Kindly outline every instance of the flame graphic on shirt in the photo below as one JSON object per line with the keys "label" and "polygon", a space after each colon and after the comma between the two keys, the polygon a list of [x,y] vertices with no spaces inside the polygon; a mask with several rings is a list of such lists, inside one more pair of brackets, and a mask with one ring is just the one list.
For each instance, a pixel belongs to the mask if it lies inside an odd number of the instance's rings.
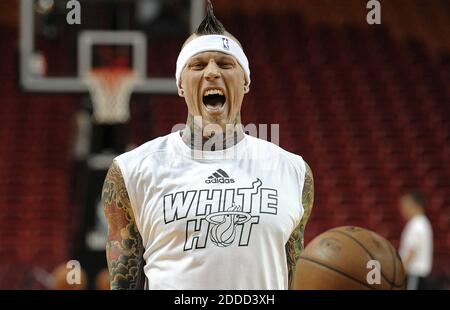
{"label": "flame graphic on shirt", "polygon": [[237,225],[242,224],[248,221],[252,217],[247,213],[242,211],[242,207],[237,205],[234,204],[226,211],[217,212],[209,214],[206,219],[212,226],[210,230],[210,238],[213,243],[217,246],[222,247],[226,247],[230,246],[233,242],[235,238]]}

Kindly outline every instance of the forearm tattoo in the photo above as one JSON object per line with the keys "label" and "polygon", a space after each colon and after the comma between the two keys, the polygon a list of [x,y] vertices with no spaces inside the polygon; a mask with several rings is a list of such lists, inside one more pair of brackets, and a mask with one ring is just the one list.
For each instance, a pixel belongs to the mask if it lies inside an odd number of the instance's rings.
{"label": "forearm tattoo", "polygon": [[314,197],[314,184],[313,175],[310,168],[306,163],[306,170],[304,186],[302,194],[302,204],[304,209],[304,213],[299,225],[295,228],[290,237],[285,247],[286,249],[287,262],[288,272],[288,278],[289,288],[291,288],[292,280],[294,275],[297,262],[304,247],[304,230],[307,222],[310,216],[313,205]]}
{"label": "forearm tattoo", "polygon": [[102,201],[105,215],[108,221],[108,237],[106,247],[106,252],[109,272],[110,272],[111,289],[116,290],[131,290],[143,288],[143,274],[142,270],[143,260],[142,256],[143,250],[142,240],[137,228],[130,201],[120,169],[115,161],[107,173],[102,192]]}

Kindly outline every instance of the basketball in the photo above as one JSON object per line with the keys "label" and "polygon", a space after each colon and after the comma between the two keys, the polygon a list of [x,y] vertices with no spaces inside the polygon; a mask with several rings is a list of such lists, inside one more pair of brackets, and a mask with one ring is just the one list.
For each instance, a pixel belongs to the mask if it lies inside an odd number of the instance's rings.
{"label": "basketball", "polygon": [[[372,231],[358,227],[345,226],[331,229],[314,238],[303,251],[297,265],[294,281],[294,289],[301,290],[313,290],[317,289],[330,290],[366,290],[370,289],[379,290],[400,290],[405,289],[405,274],[401,260],[395,249],[388,241]],[[380,272],[377,280],[376,272]]]}

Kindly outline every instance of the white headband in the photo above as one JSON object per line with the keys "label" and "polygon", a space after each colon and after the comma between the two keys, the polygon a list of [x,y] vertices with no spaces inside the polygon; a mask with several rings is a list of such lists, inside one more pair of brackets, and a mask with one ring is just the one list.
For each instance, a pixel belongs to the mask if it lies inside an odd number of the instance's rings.
{"label": "white headband", "polygon": [[185,45],[178,56],[176,67],[176,77],[177,87],[180,87],[180,79],[181,73],[189,59],[193,56],[199,53],[209,51],[216,51],[228,54],[234,56],[243,69],[246,74],[247,81],[249,86],[250,82],[250,72],[248,59],[239,44],[230,38],[222,35],[203,35],[194,39]]}

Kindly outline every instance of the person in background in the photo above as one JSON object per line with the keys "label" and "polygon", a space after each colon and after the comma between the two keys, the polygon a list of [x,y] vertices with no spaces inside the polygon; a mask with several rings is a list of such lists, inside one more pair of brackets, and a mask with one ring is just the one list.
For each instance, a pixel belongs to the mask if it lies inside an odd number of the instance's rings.
{"label": "person in background", "polygon": [[425,214],[425,200],[423,195],[417,191],[412,191],[403,195],[400,200],[400,209],[403,219],[407,222],[404,228],[401,236],[399,253],[402,259],[407,276],[407,290],[420,290],[427,289],[427,278],[431,272],[432,268],[433,254],[433,236],[432,227],[428,219]]}

